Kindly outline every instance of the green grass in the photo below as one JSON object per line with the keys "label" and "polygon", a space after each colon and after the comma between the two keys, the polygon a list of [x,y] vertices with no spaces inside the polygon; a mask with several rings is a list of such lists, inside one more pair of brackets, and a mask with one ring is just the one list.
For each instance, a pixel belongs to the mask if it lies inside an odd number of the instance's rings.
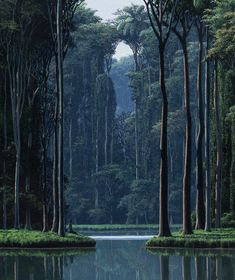
{"label": "green grass", "polygon": [[210,232],[206,232],[198,230],[199,231],[194,231],[194,235],[184,235],[181,233],[173,233],[172,237],[155,237],[149,240],[146,245],[149,248],[206,248],[212,248],[235,249],[235,229],[223,229],[219,230],[213,230]]}
{"label": "green grass", "polygon": [[[143,224],[139,225],[133,224],[112,224],[114,225],[106,224],[101,224],[97,225],[73,225],[73,229],[76,230],[80,231],[83,230],[101,231],[110,230],[132,230],[130,229],[137,230],[158,230],[158,225],[154,224],[147,224],[149,225]],[[171,228],[174,229],[179,229],[180,227],[180,225],[172,225]]]}
{"label": "green grass", "polygon": [[49,232],[47,233],[43,233],[39,231],[12,230],[5,231],[1,230],[0,233],[0,248],[58,248],[84,248],[95,247],[96,242],[92,239],[88,237],[82,235],[68,234],[64,237],[59,237],[57,234]]}

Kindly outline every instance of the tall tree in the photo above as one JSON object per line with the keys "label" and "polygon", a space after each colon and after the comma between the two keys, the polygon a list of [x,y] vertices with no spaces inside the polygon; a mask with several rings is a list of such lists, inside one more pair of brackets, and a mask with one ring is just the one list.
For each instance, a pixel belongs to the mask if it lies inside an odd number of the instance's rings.
{"label": "tall tree", "polygon": [[[222,133],[224,129],[222,120],[224,113],[229,111],[229,105],[232,105],[232,100],[228,97],[229,95],[228,90],[224,88],[227,83],[225,76],[221,79],[219,74],[222,70],[223,74],[234,68],[234,46],[232,38],[234,35],[234,10],[235,4],[233,0],[227,0],[225,1],[218,1],[214,2],[212,7],[207,11],[205,19],[206,23],[208,26],[208,33],[212,39],[211,49],[208,48],[208,62],[211,58],[216,62],[214,65],[214,98],[215,120],[216,146],[216,167],[215,190],[215,221],[216,227],[220,227],[220,223],[222,208],[221,202],[222,196],[222,179],[225,186],[226,184],[226,178],[228,174],[226,170],[230,165],[230,161],[231,151],[225,153],[226,149],[223,149],[223,145],[228,145],[224,143],[232,136],[228,134],[230,129]],[[208,203],[207,210],[207,219],[209,226],[206,225],[206,230],[210,230],[211,217],[210,208],[210,203]],[[233,83],[229,78],[228,84],[232,85]],[[227,91],[224,97],[223,91]],[[230,42],[229,47],[226,42]],[[223,133],[227,136],[222,137]],[[223,157],[224,164],[222,164],[222,159]],[[220,105],[224,103],[224,107]]]}
{"label": "tall tree", "polygon": [[216,134],[216,175],[215,196],[216,203],[215,208],[215,226],[218,228],[222,227],[221,226],[221,210],[222,188],[222,138],[221,134],[222,134],[221,124],[220,109],[220,98],[218,92],[218,65],[216,60],[215,59],[214,68],[214,104],[215,112]]}
{"label": "tall tree", "polygon": [[197,27],[199,39],[199,47],[198,66],[197,89],[197,95],[198,117],[199,122],[197,130],[196,149],[196,183],[197,191],[196,208],[197,218],[196,229],[203,229],[205,224],[204,213],[204,191],[203,168],[203,148],[204,126],[204,119],[203,102],[202,79],[203,47],[204,26],[199,16]]}
{"label": "tall tree", "polygon": [[[134,60],[135,64],[135,72],[141,71],[141,59],[142,41],[140,35],[142,31],[148,27],[147,17],[146,12],[143,6],[132,5],[132,6],[123,8],[124,9],[117,12],[118,17],[117,18],[118,25],[117,28],[121,35],[121,39],[125,41],[130,47],[133,53]],[[140,180],[140,161],[141,163],[140,154],[140,136],[139,125],[140,117],[139,119],[140,109],[140,102],[141,96],[135,93],[134,99],[135,101],[135,150],[136,180]]]}
{"label": "tall tree", "polygon": [[[184,234],[192,234],[191,215],[191,181],[192,159],[192,121],[190,103],[190,81],[189,60],[187,40],[190,33],[193,22],[192,11],[192,3],[189,1],[184,1],[179,4],[177,8],[175,17],[176,25],[172,27],[173,31],[178,38],[181,44],[183,52],[184,70],[184,104],[186,116],[186,124],[185,147],[185,160],[184,165],[183,188],[183,230]],[[180,25],[177,29],[177,22]]]}
{"label": "tall tree", "polygon": [[4,149],[3,168],[3,208],[2,206],[3,214],[3,229],[7,230],[7,186],[6,182],[7,172],[7,166],[6,155],[8,144],[8,138],[7,113],[8,94],[7,89],[7,71],[5,68],[4,73],[5,71],[4,80],[4,84],[2,89],[4,93],[4,100],[3,119],[3,133]]}
{"label": "tall tree", "polygon": [[209,231],[211,227],[211,215],[210,211],[211,207],[211,176],[210,149],[210,60],[208,59],[209,43],[209,30],[207,26],[206,31],[206,56],[207,56],[205,68],[205,103],[204,101],[205,113],[205,175],[206,201],[205,206],[206,204],[205,219],[205,231]]}
{"label": "tall tree", "polygon": [[[156,36],[158,40],[159,53],[160,65],[160,75],[159,80],[162,97],[162,118],[161,135],[160,146],[161,156],[160,179],[160,217],[160,221],[159,236],[167,236],[171,235],[169,226],[168,215],[168,145],[167,141],[168,107],[168,101],[165,78],[165,50],[167,42],[171,33],[171,30],[175,15],[175,12],[178,1],[171,1],[173,2],[158,0],[160,1],[148,0],[144,0],[148,13],[151,25]],[[165,28],[165,23],[167,23],[168,28]]]}
{"label": "tall tree", "polygon": [[[19,203],[21,167],[20,169],[21,161],[21,120],[25,103],[26,91],[29,86],[30,68],[30,60],[29,58],[35,21],[34,23],[33,18],[37,10],[38,9],[33,9],[29,14],[29,7],[21,1],[17,1],[14,3],[6,2],[6,6],[9,5],[8,16],[12,18],[12,23],[9,27],[6,36],[6,54],[8,74],[9,78],[12,113],[13,127],[14,141],[16,154],[15,177],[15,192],[14,211],[15,215],[14,224],[14,228],[19,229],[20,225],[20,210]],[[25,20],[27,19],[28,15],[30,20]]]}
{"label": "tall tree", "polygon": [[205,33],[205,25],[203,21],[203,14],[204,10],[208,7],[208,1],[194,0],[195,14],[196,20],[195,22],[198,35],[198,39],[199,49],[198,53],[197,88],[197,101],[198,119],[198,123],[196,143],[196,186],[197,190],[196,207],[196,229],[204,229],[205,225],[205,214],[204,193],[204,186],[203,163],[203,141],[205,129],[204,117],[203,98],[203,83],[202,85],[203,78],[202,73],[203,75],[203,49],[204,51],[203,41]]}
{"label": "tall tree", "polygon": [[59,148],[58,153],[58,187],[59,209],[59,217],[58,232],[59,236],[65,236],[64,221],[64,163],[63,165],[64,155],[63,151],[64,147],[63,141],[64,133],[64,94],[64,86],[63,82],[64,78],[63,73],[63,50],[62,17],[62,13],[63,9],[62,4],[62,0],[57,0],[57,19],[56,23],[57,27],[57,50],[58,72],[58,97],[59,95],[58,104],[59,112],[58,135],[58,144]]}
{"label": "tall tree", "polygon": [[54,164],[53,187],[53,220],[52,231],[58,231],[58,235],[64,236],[64,177],[63,150],[64,116],[64,86],[63,63],[64,58],[68,50],[70,39],[70,34],[72,26],[72,20],[77,7],[84,1],[82,0],[78,1],[74,0],[65,1],[61,0],[57,0],[54,2],[47,2],[49,20],[51,32],[51,38],[53,42],[56,66],[56,83],[57,87],[56,92],[55,118],[54,151]]}

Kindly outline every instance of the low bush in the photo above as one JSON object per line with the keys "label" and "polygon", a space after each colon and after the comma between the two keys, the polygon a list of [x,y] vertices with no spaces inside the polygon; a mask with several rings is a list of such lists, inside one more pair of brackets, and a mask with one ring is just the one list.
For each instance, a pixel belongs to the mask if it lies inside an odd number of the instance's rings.
{"label": "low bush", "polygon": [[235,220],[234,216],[230,213],[225,213],[221,219],[221,221],[222,227],[227,228],[235,228]]}

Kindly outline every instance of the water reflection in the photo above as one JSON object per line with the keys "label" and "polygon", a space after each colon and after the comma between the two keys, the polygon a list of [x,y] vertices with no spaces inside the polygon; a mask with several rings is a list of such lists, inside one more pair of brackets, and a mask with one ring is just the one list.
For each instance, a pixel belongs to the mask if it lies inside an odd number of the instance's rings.
{"label": "water reflection", "polygon": [[150,252],[145,249],[143,241],[99,241],[97,247],[97,251],[81,252],[64,252],[59,253],[51,251],[47,252],[26,252],[0,251],[0,280],[7,280],[95,280],[160,280],[230,280],[234,279],[235,271],[235,252],[208,252],[202,251],[196,252],[192,251],[170,252]]}

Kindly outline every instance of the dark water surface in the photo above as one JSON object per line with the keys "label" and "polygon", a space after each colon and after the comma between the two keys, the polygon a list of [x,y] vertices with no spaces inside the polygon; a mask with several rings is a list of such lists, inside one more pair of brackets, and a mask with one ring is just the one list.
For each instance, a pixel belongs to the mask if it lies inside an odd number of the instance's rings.
{"label": "dark water surface", "polygon": [[[100,236],[104,235],[115,236],[117,240],[101,240],[101,237],[97,242],[97,246],[96,250],[81,251],[74,252],[62,251],[49,251],[45,252],[39,251],[0,251],[0,280],[156,280],[205,280],[235,280],[235,251],[189,251],[173,252],[171,254],[147,251],[144,246],[145,244],[142,235],[152,235],[154,232],[133,232],[125,231],[126,240],[118,240],[117,236],[119,232],[101,232],[87,233],[93,236]],[[135,234],[140,234],[135,238],[140,240],[133,240]],[[131,239],[127,238],[131,235]]]}

